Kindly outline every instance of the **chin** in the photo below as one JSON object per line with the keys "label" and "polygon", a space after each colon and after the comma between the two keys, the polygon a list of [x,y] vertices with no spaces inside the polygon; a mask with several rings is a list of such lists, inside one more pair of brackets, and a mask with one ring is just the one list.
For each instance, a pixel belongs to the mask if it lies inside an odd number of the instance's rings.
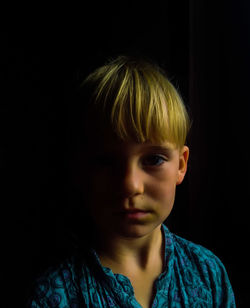
{"label": "chin", "polygon": [[116,231],[116,234],[118,234],[123,237],[130,238],[141,238],[145,236],[149,235],[160,225],[153,226],[155,225],[143,225],[135,224],[133,225],[124,226],[121,228],[120,226],[119,230]]}

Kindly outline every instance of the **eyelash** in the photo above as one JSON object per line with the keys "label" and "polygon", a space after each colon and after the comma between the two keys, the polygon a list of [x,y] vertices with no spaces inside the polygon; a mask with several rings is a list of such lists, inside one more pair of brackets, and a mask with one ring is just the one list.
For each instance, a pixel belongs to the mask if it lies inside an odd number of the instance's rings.
{"label": "eyelash", "polygon": [[167,160],[168,159],[162,156],[163,155],[154,154],[149,156],[145,159],[152,159],[153,157],[153,161],[156,157],[157,160],[161,160],[161,163],[157,164],[158,163],[154,164],[155,163],[150,164],[146,164],[146,166],[149,166],[158,167],[165,163]]}
{"label": "eyelash", "polygon": [[[163,162],[167,162],[168,160],[166,157],[158,154],[151,154],[153,155],[148,155],[147,157],[142,159],[142,162],[144,166],[149,167],[159,167],[165,163]],[[97,165],[107,166],[111,166],[115,164],[115,158],[104,156],[100,156],[102,157],[98,157],[97,163],[99,164]],[[155,159],[157,159],[158,163],[155,163]],[[159,160],[161,160],[160,164],[159,161]],[[151,160],[151,162],[147,162]],[[154,161],[152,164],[152,160]]]}

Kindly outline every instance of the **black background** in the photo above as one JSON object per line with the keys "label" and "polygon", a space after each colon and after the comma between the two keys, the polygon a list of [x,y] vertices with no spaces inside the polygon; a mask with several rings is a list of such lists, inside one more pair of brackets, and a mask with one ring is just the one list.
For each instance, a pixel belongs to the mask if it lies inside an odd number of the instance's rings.
{"label": "black background", "polygon": [[247,287],[246,280],[249,256],[248,224],[249,190],[249,68],[250,6],[248,1],[201,1],[195,0],[179,1],[158,1],[139,4],[117,2],[101,4],[97,2],[80,7],[64,6],[54,8],[47,6],[5,8],[3,12],[4,21],[1,31],[1,111],[0,115],[1,135],[1,222],[2,270],[5,287],[2,300],[6,301],[4,307],[22,307],[31,281],[50,264],[57,261],[67,250],[67,239],[65,209],[71,201],[71,187],[68,174],[69,141],[68,128],[68,111],[72,93],[79,80],[109,57],[124,53],[140,53],[156,60],[167,72],[169,77],[181,93],[193,120],[192,128],[188,141],[191,152],[188,172],[182,185],[178,187],[175,206],[167,224],[172,232],[211,249],[225,263],[239,307],[247,307]]}

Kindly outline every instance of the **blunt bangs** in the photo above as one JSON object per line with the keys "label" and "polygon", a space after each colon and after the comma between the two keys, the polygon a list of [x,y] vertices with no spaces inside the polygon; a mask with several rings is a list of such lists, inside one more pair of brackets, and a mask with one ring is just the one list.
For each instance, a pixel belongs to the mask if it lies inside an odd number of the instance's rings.
{"label": "blunt bangs", "polygon": [[125,56],[121,56],[98,69],[88,76],[82,85],[83,88],[87,87],[92,89],[90,97],[88,101],[88,107],[98,113],[109,124],[116,135],[123,141],[133,141],[141,143],[147,142],[158,143],[169,142],[180,148],[185,144],[190,125],[189,117],[184,104],[178,92],[160,69],[148,62],[140,60],[134,60]]}

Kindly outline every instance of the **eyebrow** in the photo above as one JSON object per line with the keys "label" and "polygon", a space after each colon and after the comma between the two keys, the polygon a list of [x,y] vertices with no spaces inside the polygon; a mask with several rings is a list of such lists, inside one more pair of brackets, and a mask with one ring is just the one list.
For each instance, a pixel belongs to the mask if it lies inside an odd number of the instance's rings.
{"label": "eyebrow", "polygon": [[173,151],[173,149],[171,147],[158,145],[149,145],[148,147],[147,145],[145,149],[148,150],[163,152],[167,152],[168,153]]}
{"label": "eyebrow", "polygon": [[[159,145],[148,145],[144,144],[140,151],[143,153],[144,152],[159,152],[167,154],[165,155],[169,155],[173,152],[173,148],[167,146]],[[113,154],[120,151],[119,147],[117,148],[109,148],[105,150],[104,149],[100,149],[100,151],[96,151],[96,152],[108,154]]]}

